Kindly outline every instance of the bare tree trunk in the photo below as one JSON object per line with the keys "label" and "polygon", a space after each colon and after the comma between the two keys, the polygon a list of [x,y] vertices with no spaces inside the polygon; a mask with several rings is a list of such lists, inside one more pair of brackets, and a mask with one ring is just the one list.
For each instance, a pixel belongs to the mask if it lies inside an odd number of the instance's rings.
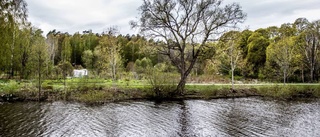
{"label": "bare tree trunk", "polygon": [[301,78],[303,83],[304,83],[304,68],[302,66],[301,74]]}
{"label": "bare tree trunk", "polygon": [[183,95],[183,94],[185,90],[185,86],[187,78],[187,75],[185,74],[181,74],[181,78],[178,84],[176,91],[178,94],[179,95]]}
{"label": "bare tree trunk", "polygon": [[[177,86],[176,92],[178,95],[182,95],[185,90],[186,79],[187,79],[188,74],[186,72],[185,55],[183,47],[180,51],[181,56],[180,57],[180,80]],[[178,68],[179,70],[179,67]]]}
{"label": "bare tree trunk", "polygon": [[286,85],[286,70],[284,70],[283,76],[284,74],[283,79],[283,84]]}
{"label": "bare tree trunk", "polygon": [[55,54],[55,38],[54,36],[53,41],[52,54],[52,62],[54,66],[55,62],[54,64]]}
{"label": "bare tree trunk", "polygon": [[230,60],[231,69],[232,73],[231,71],[232,75],[232,91],[234,91],[234,74],[235,64],[233,58],[233,54],[232,56],[233,52],[233,42],[232,40],[232,45],[230,46],[232,46],[230,50],[231,50],[230,54],[231,52],[231,62]]}
{"label": "bare tree trunk", "polygon": [[310,82],[312,83],[314,80],[314,67],[312,62],[310,69]]}
{"label": "bare tree trunk", "polygon": [[11,55],[10,70],[10,78],[13,78],[14,74],[14,67],[13,69],[14,65],[14,54],[15,40],[15,26],[13,23],[13,31],[12,40],[11,51]]}
{"label": "bare tree trunk", "polygon": [[63,70],[63,74],[64,82],[64,90],[66,93],[66,72],[65,71],[67,70]]}
{"label": "bare tree trunk", "polygon": [[116,62],[114,57],[112,68],[113,80],[116,80]]}
{"label": "bare tree trunk", "polygon": [[40,101],[41,91],[41,67],[42,65],[41,60],[41,56],[39,53],[38,60],[38,101]]}
{"label": "bare tree trunk", "polygon": [[234,91],[234,68],[232,68],[232,91]]}

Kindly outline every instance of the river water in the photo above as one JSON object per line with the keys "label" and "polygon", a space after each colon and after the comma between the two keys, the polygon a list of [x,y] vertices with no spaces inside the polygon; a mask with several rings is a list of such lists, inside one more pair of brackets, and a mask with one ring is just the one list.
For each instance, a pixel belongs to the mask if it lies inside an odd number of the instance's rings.
{"label": "river water", "polygon": [[320,100],[306,101],[286,101],[266,100],[259,98],[240,98],[236,99],[195,100],[175,101],[158,103],[151,101],[133,101],[116,103],[112,103],[96,106],[88,106],[84,104],[65,102],[39,103],[35,102],[23,103],[4,103],[0,104],[0,137],[14,136],[18,137],[49,136],[57,137],[64,136],[82,136],[91,137],[95,136],[110,137],[116,136],[125,137],[129,136],[138,137],[176,137],[181,136],[185,137],[230,136],[290,136],[303,137],[308,136],[313,137],[320,136]]}

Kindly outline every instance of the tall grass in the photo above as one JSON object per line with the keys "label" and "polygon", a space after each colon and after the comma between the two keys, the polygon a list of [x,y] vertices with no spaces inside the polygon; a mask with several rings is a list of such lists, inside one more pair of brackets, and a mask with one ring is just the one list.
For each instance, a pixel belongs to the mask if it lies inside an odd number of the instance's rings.
{"label": "tall grass", "polygon": [[320,97],[320,85],[271,85],[273,86],[270,85],[266,86],[257,87],[258,93],[263,96],[278,98],[287,99],[303,98]]}
{"label": "tall grass", "polygon": [[173,73],[168,73],[155,70],[157,69],[149,68],[148,71],[147,79],[149,84],[151,85],[151,90],[150,88],[151,93],[150,95],[157,98],[170,98],[174,96],[175,96],[175,91],[178,81],[178,75]]}
{"label": "tall grass", "polygon": [[16,92],[20,89],[20,85],[14,80],[10,80],[9,82],[5,83],[3,83],[0,89],[0,91],[6,94],[12,94]]}

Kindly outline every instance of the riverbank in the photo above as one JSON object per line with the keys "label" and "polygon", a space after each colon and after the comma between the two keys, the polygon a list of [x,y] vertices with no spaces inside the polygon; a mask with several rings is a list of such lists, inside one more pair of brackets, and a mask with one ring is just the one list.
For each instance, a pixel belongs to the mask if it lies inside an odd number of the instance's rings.
{"label": "riverbank", "polygon": [[2,90],[0,93],[0,102],[30,101],[56,101],[61,100],[81,102],[91,104],[98,104],[110,102],[129,100],[173,100],[196,99],[206,99],[229,98],[233,98],[257,96],[285,100],[292,100],[302,98],[320,98],[320,85],[312,84],[314,85],[236,85],[234,90],[231,90],[230,85],[199,85],[195,84],[191,85],[186,85],[186,91],[183,95],[177,96],[171,96],[159,97],[155,95],[154,89],[149,85],[133,85],[125,84],[120,86],[116,84],[105,85],[94,83],[85,83],[69,84],[66,87],[47,84],[43,86],[39,96],[38,88],[30,83],[19,83],[9,82],[6,86],[2,86]]}

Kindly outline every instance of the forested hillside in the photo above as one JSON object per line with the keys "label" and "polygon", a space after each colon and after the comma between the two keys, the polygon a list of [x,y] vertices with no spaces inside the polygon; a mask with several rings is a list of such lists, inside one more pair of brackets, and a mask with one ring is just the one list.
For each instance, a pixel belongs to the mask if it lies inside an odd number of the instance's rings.
{"label": "forested hillside", "polygon": [[[166,56],[159,51],[164,43],[161,39],[154,39],[137,34],[135,35],[123,35],[119,33],[116,27],[111,27],[100,33],[94,33],[90,30],[80,30],[77,33],[71,34],[57,30],[52,30],[47,34],[43,34],[42,30],[31,24],[27,19],[27,4],[22,0],[12,1],[7,0],[1,1],[0,20],[0,75],[2,79],[31,79],[39,77],[40,72],[42,78],[55,79],[62,77],[65,71],[69,77],[73,69],[85,68],[89,70],[91,77],[96,77],[108,79],[121,79],[129,77],[133,79],[143,79],[147,73],[148,68],[154,68],[160,72],[178,73],[177,68],[172,65],[172,61]],[[258,79],[263,81],[282,82],[316,82],[319,80],[320,68],[320,55],[319,51],[320,45],[320,20],[310,21],[304,18],[299,18],[295,21],[276,26],[272,26],[255,30],[248,30],[230,29],[222,34],[219,39],[207,42],[203,51],[205,55],[198,58],[191,73],[192,77],[206,77],[209,79],[216,76],[225,76],[226,80],[233,73],[237,79]]]}

